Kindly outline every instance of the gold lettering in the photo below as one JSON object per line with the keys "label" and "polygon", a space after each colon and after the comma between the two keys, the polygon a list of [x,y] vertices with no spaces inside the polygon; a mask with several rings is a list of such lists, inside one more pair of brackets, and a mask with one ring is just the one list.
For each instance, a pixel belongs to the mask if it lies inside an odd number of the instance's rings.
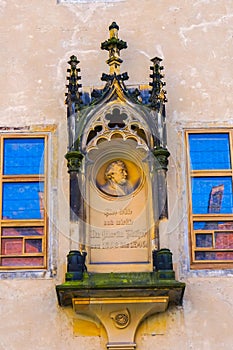
{"label": "gold lettering", "polygon": [[106,220],[108,221],[104,221],[104,226],[113,226],[114,225],[114,221],[112,220]]}
{"label": "gold lettering", "polygon": [[127,218],[128,219],[120,219],[116,220],[116,225],[122,225],[120,226],[127,225],[132,225],[133,223],[131,219]]}
{"label": "gold lettering", "polygon": [[122,215],[132,215],[132,210],[129,208],[125,209],[123,209],[119,211],[119,214]]}

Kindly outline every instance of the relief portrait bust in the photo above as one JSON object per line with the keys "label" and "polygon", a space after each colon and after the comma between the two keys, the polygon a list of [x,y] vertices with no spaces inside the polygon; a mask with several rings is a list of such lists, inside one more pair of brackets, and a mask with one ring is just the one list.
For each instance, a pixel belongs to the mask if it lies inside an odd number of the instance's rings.
{"label": "relief portrait bust", "polygon": [[131,185],[128,179],[128,171],[125,163],[121,160],[115,160],[110,163],[107,167],[104,174],[105,182],[104,184],[99,186],[99,189],[104,193],[108,195],[116,197],[128,195],[134,191],[134,187]]}

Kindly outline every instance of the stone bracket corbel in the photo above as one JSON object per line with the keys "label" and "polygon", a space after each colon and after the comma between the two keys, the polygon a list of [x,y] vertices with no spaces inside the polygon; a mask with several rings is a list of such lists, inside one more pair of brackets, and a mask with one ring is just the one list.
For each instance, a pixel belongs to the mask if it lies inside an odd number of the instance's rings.
{"label": "stone bracket corbel", "polygon": [[73,298],[72,301],[74,311],[78,314],[94,317],[93,318],[97,317],[104,327],[107,333],[108,337],[107,349],[116,350],[125,350],[136,349],[135,336],[138,327],[145,318],[153,314],[166,311],[169,301],[169,296],[145,296],[141,298],[135,297],[105,297]]}

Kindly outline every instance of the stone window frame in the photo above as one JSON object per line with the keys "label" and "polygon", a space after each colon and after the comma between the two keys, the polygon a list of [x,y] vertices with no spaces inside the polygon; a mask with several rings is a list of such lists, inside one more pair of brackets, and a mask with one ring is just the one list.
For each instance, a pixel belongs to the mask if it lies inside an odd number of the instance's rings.
{"label": "stone window frame", "polygon": [[[233,217],[232,206],[231,209],[231,213],[218,213],[214,212],[200,213],[194,213],[193,207],[192,179],[197,179],[211,179],[215,180],[219,178],[231,178],[231,184],[233,184],[233,150],[232,146],[233,142],[233,129],[190,129],[185,131],[185,136],[187,155],[188,207],[189,229],[190,268],[193,270],[210,269],[214,270],[225,269],[233,269],[233,258],[220,260],[217,254],[225,254],[229,253],[233,256],[233,249],[225,246],[217,246],[216,236],[222,234],[226,236],[228,234],[233,235],[233,229],[231,228],[225,229],[227,225],[233,225]],[[191,169],[191,160],[189,136],[194,135],[212,134],[219,135],[228,135],[229,139],[229,157],[230,169]],[[216,259],[197,259],[197,254],[201,255],[206,253],[209,253],[209,257],[216,255]],[[214,227],[209,224],[218,224],[218,228]],[[205,246],[205,238],[206,238],[207,243]],[[200,242],[204,242],[204,246]],[[202,154],[203,159],[204,161],[204,155]],[[230,241],[232,236],[231,235],[229,239]],[[201,240],[198,242],[198,237]],[[216,143],[216,149],[218,147]],[[211,199],[211,193],[209,199]]]}
{"label": "stone window frame", "polygon": [[[2,241],[2,227],[10,228],[17,227],[24,228],[43,227],[44,231],[44,235],[42,238],[42,251],[41,256],[44,256],[44,261],[43,266],[0,266],[0,279],[29,278],[51,278],[56,276],[57,270],[57,259],[56,255],[57,237],[57,230],[55,224],[54,226],[56,211],[56,201],[57,189],[54,180],[54,167],[56,163],[56,159],[54,159],[54,150],[56,139],[56,125],[48,125],[45,127],[33,126],[18,128],[0,128],[0,145],[1,159],[3,159],[3,140],[16,139],[44,139],[44,174],[18,175],[3,175],[3,162],[1,162],[0,183],[0,205],[1,209],[0,224],[0,238]],[[44,200],[45,204],[44,211],[44,217],[39,219],[15,219],[17,220],[11,219],[4,220],[2,217],[3,186],[4,181],[13,183],[26,182],[27,181],[36,183],[43,182],[45,196]],[[24,241],[31,238],[22,236]],[[0,243],[0,248],[1,258],[3,252]],[[51,168],[51,158],[53,158],[53,165]],[[31,239],[35,239],[34,235]],[[26,252],[25,257],[28,256]]]}

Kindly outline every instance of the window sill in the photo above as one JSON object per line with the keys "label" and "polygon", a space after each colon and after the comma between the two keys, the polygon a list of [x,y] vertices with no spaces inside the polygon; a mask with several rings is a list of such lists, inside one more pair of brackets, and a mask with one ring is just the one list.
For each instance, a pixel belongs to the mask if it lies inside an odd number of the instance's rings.
{"label": "window sill", "polygon": [[14,270],[10,271],[9,270],[5,271],[0,271],[0,280],[4,280],[19,279],[51,279],[55,277],[56,275],[56,271],[40,270],[17,270],[19,271]]}
{"label": "window sill", "polygon": [[190,267],[191,270],[232,270],[233,272],[233,263],[221,263],[221,264],[217,262],[213,262],[209,263],[192,263]]}

